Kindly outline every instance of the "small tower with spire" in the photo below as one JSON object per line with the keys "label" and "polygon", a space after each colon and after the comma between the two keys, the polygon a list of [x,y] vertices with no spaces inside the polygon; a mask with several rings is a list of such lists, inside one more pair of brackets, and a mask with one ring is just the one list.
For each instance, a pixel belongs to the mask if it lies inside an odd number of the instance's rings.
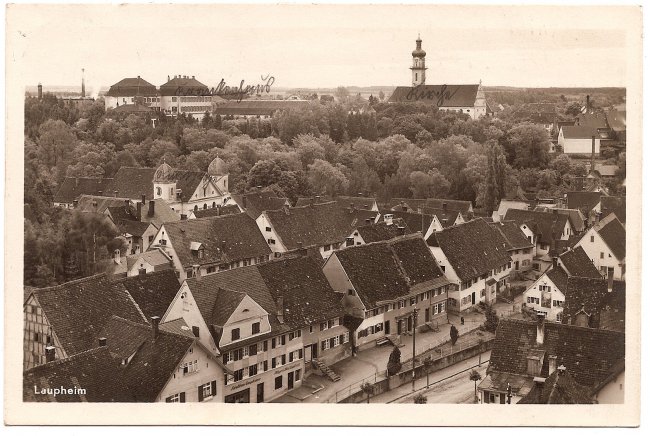
{"label": "small tower with spire", "polygon": [[413,86],[424,85],[426,80],[426,73],[425,60],[426,52],[422,48],[422,41],[418,33],[418,37],[416,41],[416,49],[412,52],[413,62],[412,66],[410,68],[412,72],[412,82]]}

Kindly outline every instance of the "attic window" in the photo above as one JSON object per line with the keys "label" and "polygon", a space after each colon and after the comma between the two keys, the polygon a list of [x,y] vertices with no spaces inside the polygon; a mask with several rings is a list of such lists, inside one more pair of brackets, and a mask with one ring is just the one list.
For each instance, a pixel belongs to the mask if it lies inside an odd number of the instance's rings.
{"label": "attic window", "polygon": [[245,308],[247,309],[243,309],[243,313],[249,312],[249,309]]}

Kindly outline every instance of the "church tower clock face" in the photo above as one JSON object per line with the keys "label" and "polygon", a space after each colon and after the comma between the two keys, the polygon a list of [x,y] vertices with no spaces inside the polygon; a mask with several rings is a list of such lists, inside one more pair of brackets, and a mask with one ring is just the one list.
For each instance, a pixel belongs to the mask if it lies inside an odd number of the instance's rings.
{"label": "church tower clock face", "polygon": [[412,75],[412,82],[413,86],[425,85],[426,79],[426,71],[425,62],[426,52],[422,48],[422,41],[419,35],[416,41],[416,49],[412,52],[413,62],[411,67]]}

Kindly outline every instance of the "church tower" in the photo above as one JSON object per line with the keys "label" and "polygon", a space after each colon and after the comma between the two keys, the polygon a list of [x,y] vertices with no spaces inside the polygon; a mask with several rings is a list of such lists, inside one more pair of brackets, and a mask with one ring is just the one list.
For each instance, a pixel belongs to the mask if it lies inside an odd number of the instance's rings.
{"label": "church tower", "polygon": [[416,41],[416,49],[412,52],[413,62],[412,67],[409,68],[412,70],[412,84],[414,87],[420,85],[424,85],[426,77],[425,72],[427,68],[425,66],[425,60],[426,52],[421,48],[422,40],[420,39],[420,35],[418,35],[418,39]]}

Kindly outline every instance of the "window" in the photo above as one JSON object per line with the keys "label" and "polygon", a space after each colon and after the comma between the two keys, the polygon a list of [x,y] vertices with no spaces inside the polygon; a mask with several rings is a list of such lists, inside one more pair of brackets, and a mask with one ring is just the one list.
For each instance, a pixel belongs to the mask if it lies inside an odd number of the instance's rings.
{"label": "window", "polygon": [[202,401],[208,398],[210,398],[216,394],[216,381],[213,381],[199,386],[198,388],[199,394],[199,401]]}
{"label": "window", "polygon": [[260,322],[256,322],[252,324],[252,334],[256,334],[260,333]]}
{"label": "window", "polygon": [[243,350],[241,349],[237,349],[232,352],[233,357],[232,360],[235,361],[241,360],[243,357]]}
{"label": "window", "polygon": [[234,382],[240,381],[243,379],[244,371],[243,369],[239,369],[239,370],[234,371]]}
{"label": "window", "polygon": [[271,363],[271,368],[275,368],[277,365],[277,358],[275,357],[273,357]]}
{"label": "window", "polygon": [[240,339],[240,329],[238,328],[236,328],[232,330],[231,335],[231,340],[234,341]]}
{"label": "window", "polygon": [[445,267],[446,266],[442,265],[440,267],[443,273],[445,272]]}
{"label": "window", "polygon": [[301,370],[299,369],[295,371],[295,381],[300,381],[301,374]]}
{"label": "window", "polygon": [[256,355],[258,351],[258,347],[257,344],[254,344],[249,346],[249,354],[250,356],[254,356]]}
{"label": "window", "polygon": [[275,240],[273,239],[269,239],[267,240],[268,244],[275,244]]}
{"label": "window", "polygon": [[328,327],[327,328],[327,323],[325,322],[321,322],[320,325],[320,330],[323,331],[327,329]]}
{"label": "window", "polygon": [[286,364],[286,355],[283,354],[281,357],[281,364],[284,365]]}
{"label": "window", "polygon": [[263,344],[263,351],[266,351],[264,352],[268,351],[268,341],[264,341]]}
{"label": "window", "polygon": [[198,362],[199,361],[195,360],[182,364],[181,367],[183,375],[188,375],[193,373],[198,372]]}
{"label": "window", "polygon": [[[156,194],[157,196],[161,196],[162,195],[162,191],[161,187],[156,187]],[[592,238],[593,240],[593,237]]]}
{"label": "window", "polygon": [[600,252],[600,259],[604,259],[604,252]]}
{"label": "window", "polygon": [[175,394],[166,398],[166,402],[169,403],[177,402],[184,403],[185,401],[185,394],[184,392],[180,392],[182,393]]}
{"label": "window", "polygon": [[281,338],[281,345],[285,345],[286,343],[286,335],[282,335]]}
{"label": "window", "polygon": [[348,295],[350,296],[354,296],[354,290],[352,289],[348,289]]}
{"label": "window", "polygon": [[271,348],[274,349],[276,348],[276,338],[272,338],[272,343]]}
{"label": "window", "polygon": [[248,376],[251,377],[257,374],[258,372],[258,365],[256,364],[249,366],[248,371]]}
{"label": "window", "polygon": [[560,312],[556,314],[556,322],[561,322],[562,320],[562,312]]}
{"label": "window", "polygon": [[280,389],[282,388],[283,380],[283,376],[281,375],[275,378],[275,390]]}
{"label": "window", "polygon": [[590,242],[592,242],[593,244],[594,240],[594,236],[592,236],[594,235],[590,236]]}
{"label": "window", "polygon": [[264,229],[268,232],[271,232],[271,227],[268,227],[268,226]]}

